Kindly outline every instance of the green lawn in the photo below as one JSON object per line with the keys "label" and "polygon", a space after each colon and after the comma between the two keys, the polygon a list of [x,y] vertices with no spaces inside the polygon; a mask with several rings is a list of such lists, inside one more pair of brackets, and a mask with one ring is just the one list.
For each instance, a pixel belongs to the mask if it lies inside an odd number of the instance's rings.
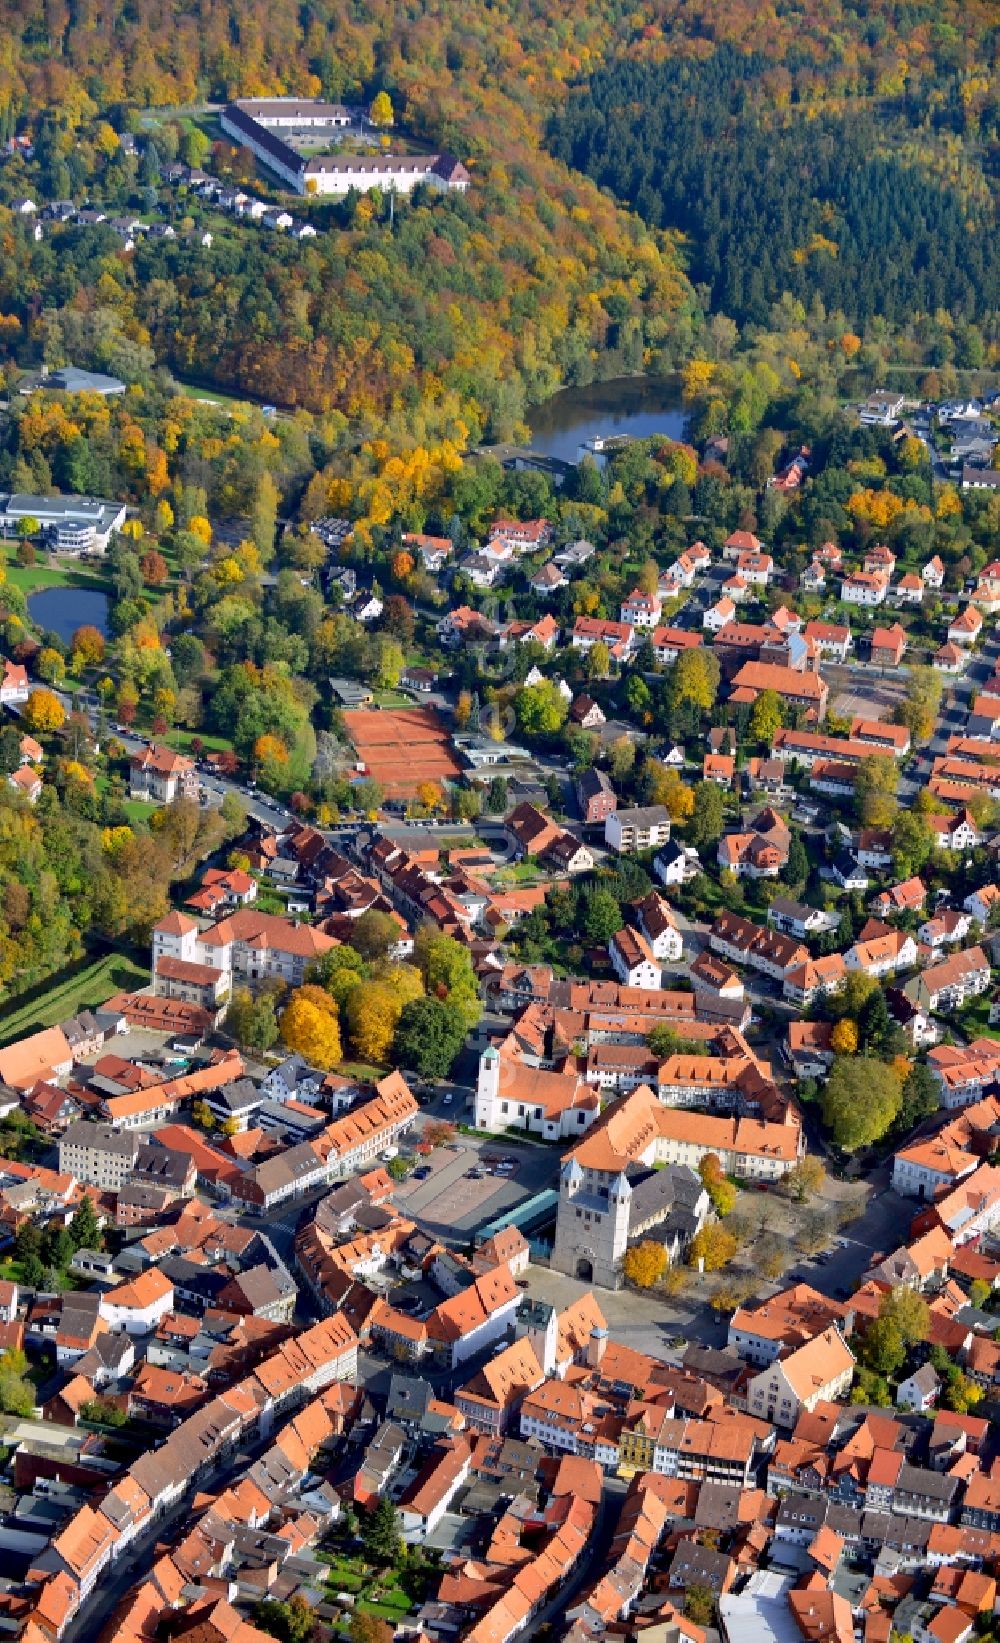
{"label": "green lawn", "polygon": [[368,1081],[375,1082],[386,1076],[389,1070],[387,1067],[380,1067],[370,1064],[346,1061],[341,1063],[337,1070],[342,1076],[355,1078],[361,1081]]}
{"label": "green lawn", "polygon": [[6,572],[6,579],[9,584],[20,589],[26,594],[48,587],[70,585],[108,592],[108,583],[99,574],[75,565],[65,567],[50,562],[47,558],[31,566],[20,566],[17,561],[17,543],[6,540],[0,543],[0,548]]}
{"label": "green lawn", "polygon": [[225,407],[233,408],[251,406],[255,402],[226,394],[213,386],[199,385],[192,382],[183,382],[174,377],[174,387],[178,395],[200,401],[205,401]]}
{"label": "green lawn", "polygon": [[990,995],[986,994],[979,997],[955,1018],[962,1031],[970,1038],[985,1037],[1000,1039],[1000,1026],[989,1025],[990,1003]]}
{"label": "green lawn", "polygon": [[128,799],[124,803],[124,810],[130,822],[143,822],[155,811],[160,807],[156,803],[139,800]]}
{"label": "green lawn", "polygon": [[75,1014],[81,1009],[97,1007],[117,992],[136,989],[149,983],[149,972],[119,954],[109,954],[61,981],[56,976],[40,997],[29,1003],[14,1006],[10,1012],[0,1014],[0,1043],[6,1044],[38,1028],[53,1025]]}
{"label": "green lawn", "polygon": [[[22,1263],[11,1257],[0,1261],[0,1279],[13,1281],[22,1287],[25,1283],[24,1270]],[[59,1292],[66,1292],[78,1287],[85,1288],[89,1283],[88,1279],[63,1272],[54,1275],[54,1289]],[[50,1376],[52,1370],[40,1371],[42,1382]],[[28,1370],[29,1378],[37,1382],[36,1371]]]}
{"label": "green lawn", "polygon": [[496,888],[520,886],[522,887],[549,882],[549,876],[534,862],[528,860],[502,867],[495,872],[493,881]]}
{"label": "green lawn", "polygon": [[373,694],[375,704],[385,709],[412,709],[416,705],[412,695],[408,695],[398,691],[388,690],[376,690]]}
{"label": "green lawn", "polygon": [[[357,1611],[373,1614],[394,1623],[398,1622],[402,1616],[408,1612],[412,1605],[410,1599],[403,1593],[397,1589],[386,1594],[382,1600],[374,1601],[364,1598],[360,1599],[356,1605]],[[394,1599],[398,1594],[398,1603],[394,1601],[390,1602],[390,1598]]]}
{"label": "green lawn", "polygon": [[234,750],[231,739],[206,732],[177,729],[170,731],[164,739],[169,746],[179,752],[189,753],[192,741],[199,739],[205,752],[224,752]]}

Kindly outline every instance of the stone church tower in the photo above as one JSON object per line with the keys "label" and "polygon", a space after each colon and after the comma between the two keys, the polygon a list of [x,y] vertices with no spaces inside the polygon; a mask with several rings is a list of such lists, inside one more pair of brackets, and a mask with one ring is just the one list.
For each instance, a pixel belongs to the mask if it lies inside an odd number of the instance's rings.
{"label": "stone church tower", "polygon": [[607,1188],[588,1187],[584,1172],[572,1155],[561,1168],[555,1239],[550,1265],[553,1269],[605,1288],[619,1288],[622,1282],[621,1265],[628,1243],[632,1190],[624,1173],[613,1176]]}

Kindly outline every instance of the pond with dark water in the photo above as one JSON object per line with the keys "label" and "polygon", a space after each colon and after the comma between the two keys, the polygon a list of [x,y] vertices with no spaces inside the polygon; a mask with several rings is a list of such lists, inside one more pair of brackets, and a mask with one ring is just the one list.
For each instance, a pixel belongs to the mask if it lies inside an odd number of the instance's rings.
{"label": "pond with dark water", "polygon": [[564,389],[530,413],[531,448],[547,456],[575,463],[581,458],[586,440],[614,435],[629,435],[640,440],[660,434],[675,440],[683,438],[687,419],[677,378],[660,379],[636,376]]}
{"label": "pond with dark water", "polygon": [[43,588],[30,595],[27,602],[31,619],[40,630],[54,632],[68,644],[77,628],[86,625],[95,627],[106,637],[109,631],[108,620],[110,604],[109,596],[98,589],[82,588],[68,585]]}

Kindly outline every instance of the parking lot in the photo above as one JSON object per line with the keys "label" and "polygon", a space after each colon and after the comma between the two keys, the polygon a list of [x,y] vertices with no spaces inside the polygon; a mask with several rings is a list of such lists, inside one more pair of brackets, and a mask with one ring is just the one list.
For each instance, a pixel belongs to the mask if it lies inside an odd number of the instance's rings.
{"label": "parking lot", "polygon": [[[396,1200],[404,1214],[418,1222],[423,1229],[444,1240],[466,1243],[479,1228],[557,1181],[558,1153],[552,1149],[483,1141],[469,1135],[420,1159],[419,1168],[431,1171],[422,1181],[411,1176],[396,1190]],[[514,1167],[500,1172],[491,1160],[510,1160]]]}

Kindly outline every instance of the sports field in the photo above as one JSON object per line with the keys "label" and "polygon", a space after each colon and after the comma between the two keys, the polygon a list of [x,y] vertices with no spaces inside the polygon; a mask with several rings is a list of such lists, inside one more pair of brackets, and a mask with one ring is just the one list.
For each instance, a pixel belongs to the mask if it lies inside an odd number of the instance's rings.
{"label": "sports field", "polygon": [[406,710],[380,711],[361,709],[344,712],[343,718],[352,742],[369,775],[381,786],[389,798],[413,797],[421,783],[431,781],[439,784],[460,774],[461,768],[450,746],[449,734],[436,711],[425,706]]}

